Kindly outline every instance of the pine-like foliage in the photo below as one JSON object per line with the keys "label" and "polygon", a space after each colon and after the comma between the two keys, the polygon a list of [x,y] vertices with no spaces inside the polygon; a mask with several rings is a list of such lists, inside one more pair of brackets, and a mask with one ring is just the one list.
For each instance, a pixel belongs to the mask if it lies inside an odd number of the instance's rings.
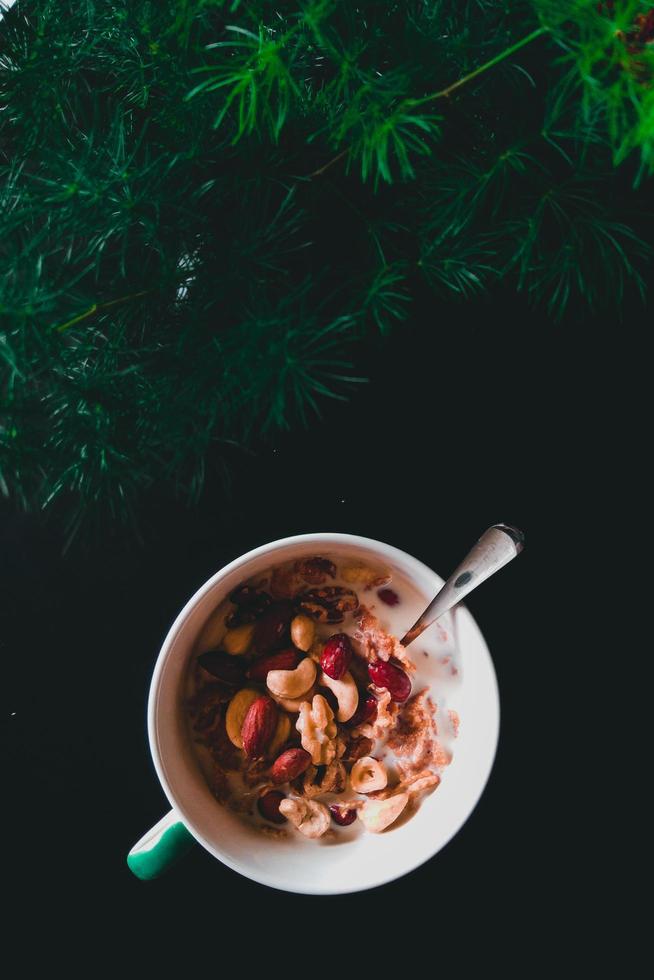
{"label": "pine-like foliage", "polygon": [[529,0],[499,4],[490,0],[411,0],[385,3],[329,0],[18,0],[0,23],[0,489],[30,507],[66,502],[72,530],[95,509],[125,518],[142,489],[164,479],[188,495],[199,492],[208,451],[309,417],[327,396],[343,397],[356,376],[356,346],[363,338],[385,333],[406,318],[417,290],[464,299],[505,278],[557,318],[568,308],[620,302],[626,290],[643,290],[642,269],[650,259],[643,191],[654,165],[654,11],[637,0]]}

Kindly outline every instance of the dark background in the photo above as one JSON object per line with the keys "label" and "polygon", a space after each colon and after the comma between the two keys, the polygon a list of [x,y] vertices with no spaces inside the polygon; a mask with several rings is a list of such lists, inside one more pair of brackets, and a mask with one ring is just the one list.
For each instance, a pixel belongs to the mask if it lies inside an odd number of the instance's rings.
{"label": "dark background", "polygon": [[[392,914],[392,935],[435,933],[442,946],[472,923],[481,948],[511,950],[510,935],[533,936],[541,957],[547,956],[553,895],[557,905],[556,939],[575,928],[574,906],[581,900],[578,852],[569,860],[575,809],[571,793],[581,779],[570,692],[562,698],[554,670],[585,655],[576,645],[580,569],[588,571],[582,543],[598,506],[596,475],[620,469],[620,431],[611,394],[633,356],[627,334],[617,352],[612,325],[587,315],[554,325],[510,293],[483,304],[428,310],[382,345],[363,353],[363,367],[371,378],[346,405],[326,405],[324,420],[234,459],[229,493],[212,477],[199,507],[188,511],[160,490],[142,503],[140,543],[110,527],[97,541],[62,556],[59,529],[3,507],[0,529],[2,720],[7,732],[8,760],[4,767],[11,825],[5,873],[14,902],[24,901],[42,925],[79,924],[137,934],[146,920],[182,936],[230,921],[257,922],[258,930],[297,920],[383,922]],[[142,883],[131,876],[124,861],[129,846],[168,809],[149,757],[145,721],[149,677],[166,631],[185,600],[225,562],[259,544],[293,533],[330,530],[364,534],[407,550],[446,576],[486,527],[498,521],[514,522],[526,533],[525,553],[470,597],[467,603],[486,637],[497,669],[502,703],[501,737],[494,770],[482,799],[465,826],[436,857],[410,875],[370,893],[326,899],[288,895],[256,885],[222,866],[199,848],[158,882]]]}

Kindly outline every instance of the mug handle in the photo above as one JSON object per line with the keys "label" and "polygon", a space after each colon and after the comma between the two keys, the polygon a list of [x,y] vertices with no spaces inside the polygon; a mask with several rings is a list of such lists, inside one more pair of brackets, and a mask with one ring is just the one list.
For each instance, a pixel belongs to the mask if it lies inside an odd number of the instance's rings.
{"label": "mug handle", "polygon": [[174,810],[171,810],[147,832],[132,848],[127,857],[128,868],[141,880],[151,880],[162,874],[191,848],[195,840]]}

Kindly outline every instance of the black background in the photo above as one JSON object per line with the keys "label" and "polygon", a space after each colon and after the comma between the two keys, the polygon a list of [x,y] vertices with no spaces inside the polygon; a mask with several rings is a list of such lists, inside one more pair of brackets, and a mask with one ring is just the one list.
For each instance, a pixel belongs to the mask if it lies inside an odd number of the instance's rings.
{"label": "black background", "polygon": [[[571,794],[581,778],[573,695],[554,683],[555,671],[584,657],[575,638],[579,617],[577,572],[590,561],[582,545],[600,505],[597,477],[620,469],[620,430],[611,393],[632,357],[627,335],[617,349],[610,323],[585,316],[554,325],[508,293],[484,304],[428,310],[362,359],[370,380],[347,405],[326,406],[325,420],[235,459],[230,493],[211,478],[199,507],[189,511],[159,491],[143,503],[141,544],[109,527],[97,543],[62,556],[58,528],[3,508],[0,528],[2,621],[2,721],[8,732],[7,799],[11,822],[5,867],[13,903],[25,902],[41,928],[99,930],[117,944],[156,924],[158,942],[219,934],[226,924],[255,925],[264,950],[282,928],[289,953],[299,931],[322,949],[319,922],[367,924],[360,942],[384,943],[388,953],[402,951],[404,931],[437,942],[439,951],[464,937],[463,952],[500,951],[511,959],[512,937],[531,938],[541,960],[568,930],[575,931],[575,904],[582,901],[579,852],[569,859],[575,812]],[[168,809],[150,760],[145,724],[148,682],[162,640],[183,602],[225,562],[261,543],[294,533],[331,530],[368,535],[407,550],[446,576],[484,529],[499,520],[515,523],[526,533],[525,553],[470,597],[467,603],[486,637],[498,672],[502,710],[500,743],[493,773],[480,803],[461,831],[436,857],[409,876],[369,893],[328,899],[289,895],[259,886],[228,870],[199,848],[159,881],[144,884],[131,876],[124,859],[131,844]]]}

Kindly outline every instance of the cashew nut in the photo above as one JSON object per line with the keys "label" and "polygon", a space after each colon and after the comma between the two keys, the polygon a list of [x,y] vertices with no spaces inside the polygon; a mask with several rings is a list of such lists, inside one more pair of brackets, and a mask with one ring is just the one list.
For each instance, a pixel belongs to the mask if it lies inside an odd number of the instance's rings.
{"label": "cashew nut", "polygon": [[309,651],[314,641],[316,631],[314,622],[307,616],[303,614],[296,615],[291,623],[291,639],[295,647],[304,652]]}
{"label": "cashew nut", "polygon": [[294,714],[299,713],[302,704],[306,702],[310,703],[315,693],[315,686],[312,686],[306,693],[294,699],[281,697],[273,692],[269,691],[270,695],[274,701],[280,705],[284,711]]}
{"label": "cashew nut", "polygon": [[317,838],[321,836],[329,829],[331,820],[329,812],[324,805],[314,801],[299,799],[285,799],[280,803],[279,810],[302,834],[309,838]]}
{"label": "cashew nut", "polygon": [[278,719],[276,729],[267,751],[267,756],[271,758],[275,758],[290,736],[291,728],[290,720],[286,714],[280,713]]}
{"label": "cashew nut", "polygon": [[229,655],[240,655],[245,654],[251,643],[254,631],[254,623],[241,625],[227,631],[222,642],[223,648]]}
{"label": "cashew nut", "polygon": [[403,792],[390,797],[385,800],[368,800],[358,812],[358,816],[368,831],[378,833],[390,826],[399,816],[407,805],[409,798],[409,793]]}
{"label": "cashew nut", "polygon": [[357,708],[359,700],[358,690],[355,682],[350,672],[347,670],[340,680],[335,680],[322,672],[319,679],[319,685],[329,688],[337,698],[339,707],[337,714],[337,720],[340,722],[347,722],[354,714]]}
{"label": "cashew nut", "polygon": [[316,670],[314,662],[310,658],[306,658],[293,670],[272,670],[268,672],[266,682],[270,691],[280,697],[294,699],[306,693],[312,686],[315,680]]}
{"label": "cashew nut", "polygon": [[350,776],[351,787],[357,792],[362,793],[369,793],[375,791],[384,789],[387,784],[387,774],[384,766],[380,762],[369,756],[361,758],[355,762],[352,768]]}
{"label": "cashew nut", "polygon": [[227,604],[221,603],[210,615],[206,621],[201,631],[198,639],[196,648],[198,653],[202,653],[219,648],[226,632],[225,620],[227,613]]}

